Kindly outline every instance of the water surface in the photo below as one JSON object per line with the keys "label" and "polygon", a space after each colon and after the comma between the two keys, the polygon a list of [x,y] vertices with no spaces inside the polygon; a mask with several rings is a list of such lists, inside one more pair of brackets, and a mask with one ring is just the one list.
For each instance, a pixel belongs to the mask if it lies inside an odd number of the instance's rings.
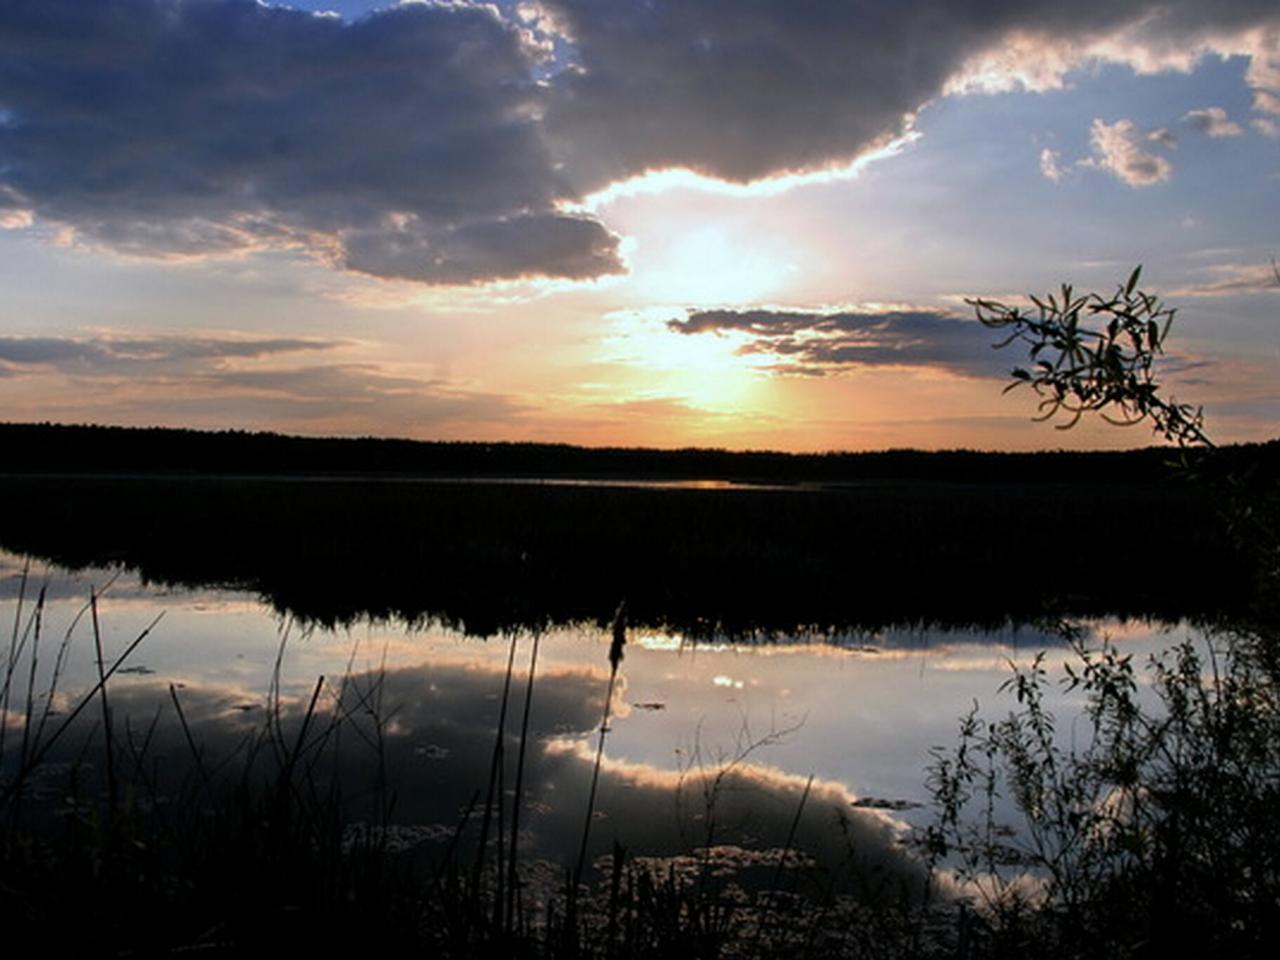
{"label": "water surface", "polygon": [[[778,847],[802,804],[805,814],[797,836],[820,850],[859,837],[859,848],[908,873],[912,865],[897,843],[907,826],[928,820],[924,773],[933,746],[954,744],[958,717],[977,704],[988,716],[1012,708],[1012,698],[996,692],[1011,670],[1046,648],[1051,666],[1068,658],[1059,636],[1028,628],[978,631],[902,628],[755,643],[699,638],[644,627],[631,629],[613,693],[592,850],[605,853],[616,838],[633,851],[671,854],[706,842]],[[35,596],[45,591],[35,696],[48,689],[57,644],[71,636],[55,697],[62,716],[94,684],[98,668],[86,602],[92,589],[99,593],[98,618],[107,663],[153,622],[152,631],[108,684],[115,726],[141,732],[154,716],[171,719],[175,694],[207,757],[229,756],[275,703],[285,716],[299,717],[322,676],[319,710],[376,706],[384,761],[396,785],[395,821],[419,842],[442,842],[488,780],[512,637],[516,645],[504,760],[510,794],[527,673],[536,634],[527,630],[481,640],[438,625],[369,618],[343,628],[306,627],[244,591],[151,587],[129,572],[90,568],[75,573],[0,552],[0,623],[29,632]],[[566,863],[576,849],[609,678],[609,631],[588,623],[540,632],[522,809],[522,843],[531,855]],[[1186,635],[1186,629],[1101,620],[1090,624],[1095,641],[1106,635],[1141,659]],[[175,783],[190,766],[190,752],[172,724],[161,724],[153,749]],[[74,753],[101,734],[95,710],[88,710],[59,748]],[[1049,702],[1063,714],[1062,737],[1076,733],[1078,702],[1057,691]],[[358,775],[373,769],[373,753],[354,746],[344,762]],[[17,730],[24,707],[24,679],[11,695],[9,730]]]}

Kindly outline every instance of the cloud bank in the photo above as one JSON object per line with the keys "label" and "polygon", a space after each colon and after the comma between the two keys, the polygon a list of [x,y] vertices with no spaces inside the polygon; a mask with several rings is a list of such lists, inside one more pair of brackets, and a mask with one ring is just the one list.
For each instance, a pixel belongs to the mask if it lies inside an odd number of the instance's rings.
{"label": "cloud bank", "polygon": [[985,339],[974,335],[974,323],[934,310],[876,310],[824,313],[757,309],[690,311],[686,319],[672,319],[667,328],[683,335],[732,332],[747,338],[739,353],[772,355],[777,360],[766,369],[782,375],[823,376],[858,368],[875,367],[934,368],[961,376],[982,377],[999,376],[1007,371],[1007,364],[996,356]]}
{"label": "cloud bank", "polygon": [[344,267],[380,276],[453,284],[529,275],[577,278],[621,270],[616,239],[599,222],[555,212],[556,201],[565,194],[538,123],[540,91],[532,76],[543,51],[488,7],[420,4],[387,10],[353,23],[239,0],[16,0],[0,12],[0,103],[8,120],[0,125],[0,177],[7,205],[74,228],[81,241],[137,255],[172,256],[246,252],[267,247],[295,247]]}
{"label": "cloud bank", "polygon": [[1210,5],[1194,2],[1087,2],[1075,4],[923,0],[878,4],[823,0],[801,4],[782,0],[749,0],[728,5],[715,0],[600,3],[593,0],[544,0],[542,5],[578,52],[574,66],[552,84],[546,124],[567,147],[568,168],[590,188],[653,169],[678,166],[730,181],[748,181],[788,171],[807,171],[840,165],[905,133],[920,108],[941,94],[980,90],[1047,89],[1062,86],[1068,71],[1091,61],[1120,62],[1142,72],[1190,68],[1210,54],[1250,56],[1249,82],[1262,97],[1280,88],[1280,17],[1273,4],[1245,0]]}
{"label": "cloud bank", "polygon": [[162,365],[168,367],[189,362],[199,363],[234,358],[257,359],[275,354],[330,350],[344,345],[343,341],[308,338],[246,338],[183,336],[142,337],[138,336],[102,335],[93,337],[0,337],[0,363],[16,366],[46,366],[69,372],[87,372],[102,373],[143,365]]}
{"label": "cloud bank", "polygon": [[[468,2],[404,4],[352,22],[244,0],[9,0],[0,9],[0,227],[54,224],[84,244],[151,258],[232,255],[268,248],[296,250],[349,270],[431,284],[463,284],[524,277],[590,278],[624,270],[617,237],[599,220],[569,208],[586,194],[650,170],[684,168],[735,183],[843,166],[908,132],[919,109],[938,97],[974,91],[1054,88],[1082,64],[1114,61],[1144,72],[1191,69],[1207,55],[1247,57],[1257,125],[1280,113],[1280,13],[1271,0],[1153,0],[1007,3],[996,0],[906,0],[893,4],[780,0],[540,0],[505,9]],[[1103,165],[1131,183],[1158,183],[1168,168],[1140,156],[1114,123],[1099,135]]]}

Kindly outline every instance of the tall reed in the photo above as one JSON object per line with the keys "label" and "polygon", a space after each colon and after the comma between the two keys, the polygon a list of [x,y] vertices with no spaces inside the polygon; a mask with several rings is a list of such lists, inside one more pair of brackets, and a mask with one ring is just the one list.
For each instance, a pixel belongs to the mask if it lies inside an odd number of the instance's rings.
{"label": "tall reed", "polygon": [[534,632],[532,648],[524,702],[517,762],[509,857],[506,920],[506,929],[509,933],[515,929],[516,917],[518,875],[517,871],[519,824],[523,793],[523,781],[535,674],[541,637],[540,633]]}
{"label": "tall reed", "polygon": [[617,607],[611,626],[611,642],[608,654],[610,673],[602,713],[602,717],[577,859],[571,878],[567,898],[565,923],[567,936],[573,936],[577,919],[578,894],[584,871],[598,787],[599,775],[615,686],[619,667],[624,657],[627,624],[626,615],[626,603],[624,599]]}

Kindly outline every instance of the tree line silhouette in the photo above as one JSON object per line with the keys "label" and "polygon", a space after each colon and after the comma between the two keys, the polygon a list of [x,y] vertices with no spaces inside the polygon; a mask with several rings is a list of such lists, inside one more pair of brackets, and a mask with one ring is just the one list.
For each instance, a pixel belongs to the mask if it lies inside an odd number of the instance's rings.
{"label": "tree line silhouette", "polygon": [[[498,442],[415,441],[407,439],[302,437],[274,433],[39,423],[0,423],[0,448],[5,454],[0,473],[127,473],[281,475],[442,476],[696,478],[781,481],[848,482],[896,479],[972,483],[1156,482],[1166,478],[1167,447],[1121,451],[984,452],[964,449],[931,452],[907,449],[866,452],[793,453],[695,448],[670,450],[613,447],[593,448],[561,444]],[[1266,465],[1280,473],[1280,441],[1224,448],[1222,459]]]}

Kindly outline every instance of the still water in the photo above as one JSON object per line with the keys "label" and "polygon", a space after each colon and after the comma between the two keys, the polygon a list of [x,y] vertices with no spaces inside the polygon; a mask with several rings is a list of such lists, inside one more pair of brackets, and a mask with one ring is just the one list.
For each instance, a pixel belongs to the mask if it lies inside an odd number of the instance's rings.
{"label": "still water", "polygon": [[[997,692],[1014,663],[1027,663],[1041,649],[1054,669],[1069,656],[1060,638],[1029,628],[974,632],[903,627],[874,633],[751,644],[690,642],[676,634],[630,629],[611,700],[591,849],[603,853],[616,838],[634,852],[673,853],[697,844],[780,845],[790,832],[815,848],[832,845],[837,822],[844,841],[907,871],[898,843],[907,827],[929,820],[924,774],[933,746],[954,744],[958,718],[977,704],[988,717],[1010,710],[1013,697]],[[177,699],[206,762],[234,754],[237,745],[276,708],[278,715],[299,717],[318,688],[317,710],[377,718],[354,768],[389,770],[395,793],[393,819],[415,842],[447,838],[489,779],[512,638],[475,639],[436,626],[371,620],[347,629],[319,629],[286,619],[251,594],[220,589],[172,590],[144,584],[131,572],[90,569],[74,573],[0,552],[0,620],[6,636],[27,637],[10,692],[8,764],[24,714],[36,595],[44,591],[33,692],[37,708],[58,670],[51,728],[93,687],[99,671],[87,598],[95,590],[104,660],[108,664],[151,624],[151,631],[108,683],[116,735],[141,738],[154,718],[146,756],[174,779],[190,766],[191,749],[167,720]],[[567,625],[539,635],[522,795],[522,845],[531,855],[565,863],[578,843],[609,679],[609,630]],[[1102,621],[1090,624],[1095,640],[1108,636],[1139,660],[1181,639],[1187,628]],[[516,635],[503,769],[514,767],[534,635]],[[60,751],[81,751],[101,730],[94,708],[61,740]],[[1054,693],[1063,738],[1075,735],[1079,701]],[[56,649],[69,637],[60,667]]]}

